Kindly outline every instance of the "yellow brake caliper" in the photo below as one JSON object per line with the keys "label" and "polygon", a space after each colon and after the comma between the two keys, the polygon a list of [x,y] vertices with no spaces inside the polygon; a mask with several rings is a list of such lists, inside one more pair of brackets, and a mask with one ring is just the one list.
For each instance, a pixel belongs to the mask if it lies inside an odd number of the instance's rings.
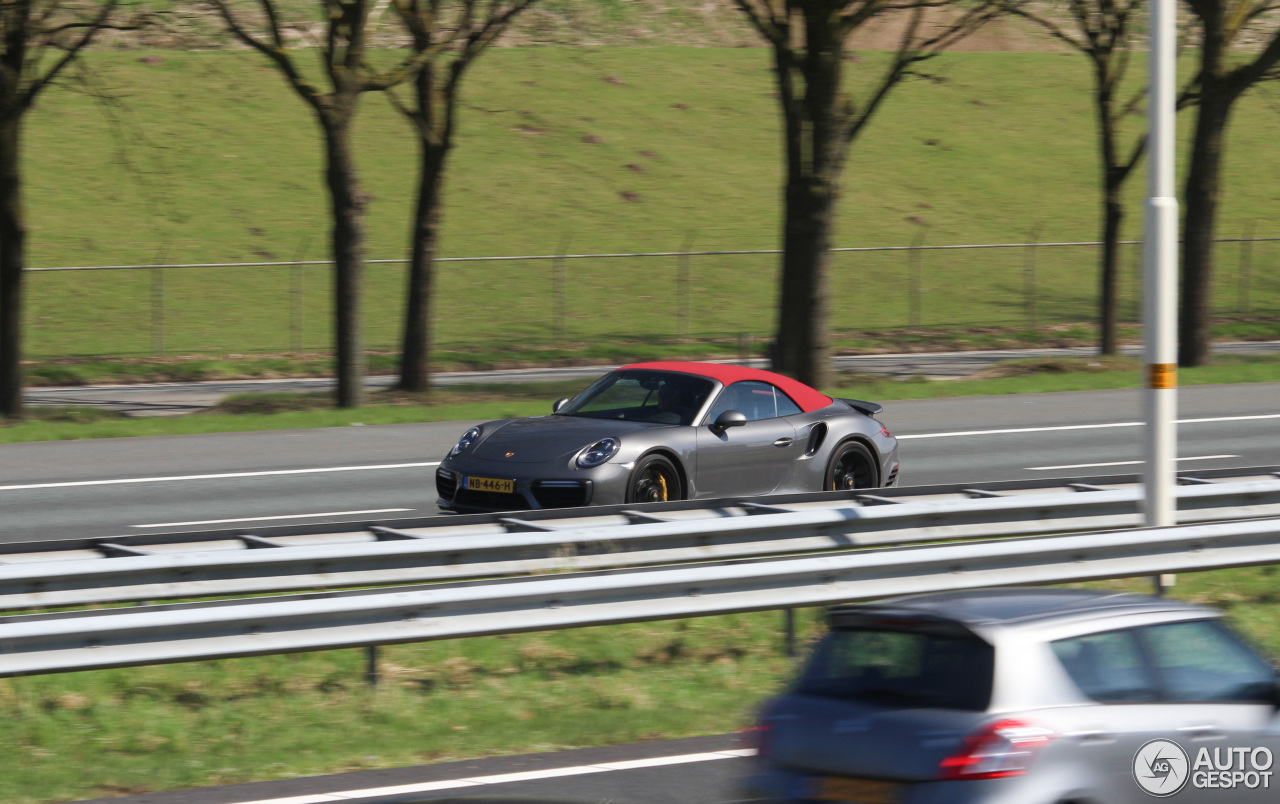
{"label": "yellow brake caliper", "polygon": [[661,501],[667,501],[668,497],[668,490],[665,475],[658,473],[658,480],[661,490]]}

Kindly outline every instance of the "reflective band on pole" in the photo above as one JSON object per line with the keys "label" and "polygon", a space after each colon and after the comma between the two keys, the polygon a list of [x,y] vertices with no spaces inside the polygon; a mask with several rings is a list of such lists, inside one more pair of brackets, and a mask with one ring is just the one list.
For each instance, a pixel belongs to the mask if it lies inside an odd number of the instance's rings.
{"label": "reflective band on pole", "polygon": [[1147,387],[1154,390],[1173,389],[1177,387],[1177,363],[1153,363],[1148,365],[1148,380]]}

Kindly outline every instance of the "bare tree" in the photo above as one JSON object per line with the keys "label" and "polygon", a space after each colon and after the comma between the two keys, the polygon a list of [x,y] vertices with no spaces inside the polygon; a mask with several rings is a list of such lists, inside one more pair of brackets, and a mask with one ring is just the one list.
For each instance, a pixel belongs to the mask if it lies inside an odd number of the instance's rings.
{"label": "bare tree", "polygon": [[[1179,364],[1192,367],[1204,364],[1209,358],[1213,253],[1218,198],[1226,129],[1233,104],[1248,90],[1261,81],[1280,78],[1280,25],[1276,25],[1280,4],[1277,0],[1187,0],[1187,4],[1200,24],[1201,35],[1198,76],[1198,109],[1185,190],[1181,299],[1179,325]],[[1261,47],[1246,54],[1241,46],[1248,32],[1261,38]]]}
{"label": "bare tree", "polygon": [[15,419],[24,415],[21,374],[23,301],[26,233],[22,203],[21,144],[23,118],[41,92],[53,83],[103,29],[119,4],[118,0],[75,5],[59,0],[0,0],[0,195],[0,415]]}
{"label": "bare tree", "polygon": [[[827,386],[830,375],[829,309],[827,300],[829,253],[843,169],[849,147],[873,117],[893,88],[913,73],[915,66],[936,56],[999,13],[998,4],[982,0],[965,7],[949,0],[734,0],[772,49],[785,141],[784,219],[781,293],[775,351],[775,368],[813,386]],[[846,88],[844,51],[847,40],[855,32],[886,16],[904,23],[897,47],[861,99]],[[955,18],[941,23],[932,16],[954,8]]]}
{"label": "bare tree", "polygon": [[341,407],[357,407],[363,402],[366,358],[363,342],[361,305],[364,252],[364,216],[367,197],[360,187],[351,141],[351,129],[362,93],[383,91],[411,79],[433,51],[416,51],[389,71],[379,71],[370,63],[366,47],[367,21],[375,0],[317,0],[326,17],[325,39],[317,44],[327,87],[323,90],[308,80],[298,66],[285,35],[285,25],[274,0],[257,0],[260,34],[253,34],[232,0],[211,0],[235,36],[270,60],[301,99],[312,109],[322,133],[326,156],[325,179],[331,202],[332,224],[331,244],[335,283],[335,350],[338,387],[337,404]]}
{"label": "bare tree", "polygon": [[[394,0],[397,12],[412,35],[415,52],[430,54],[415,78],[412,106],[402,103],[392,94],[388,95],[412,125],[418,138],[420,157],[417,199],[411,229],[411,256],[399,388],[406,391],[425,392],[429,391],[430,363],[430,329],[434,260],[437,250],[445,167],[456,127],[459,90],[467,69],[491,43],[500,37],[514,19],[538,0]],[[456,11],[456,19],[442,20],[443,12]]]}
{"label": "bare tree", "polygon": [[[1120,97],[1136,38],[1135,23],[1141,25],[1146,0],[1069,0],[1064,4],[1051,7],[1065,10],[1070,20],[1069,28],[1025,1],[1011,4],[1007,10],[1036,24],[1057,39],[1088,58],[1091,62],[1102,185],[1102,247],[1100,276],[1099,345],[1101,354],[1112,355],[1118,352],[1117,304],[1119,279],[1119,241],[1124,212],[1121,193],[1123,185],[1142,157],[1146,142],[1145,128],[1126,149],[1120,144],[1123,119],[1139,109],[1146,92],[1145,84],[1125,100]],[[1189,103],[1192,95],[1185,88],[1179,99],[1179,109]]]}

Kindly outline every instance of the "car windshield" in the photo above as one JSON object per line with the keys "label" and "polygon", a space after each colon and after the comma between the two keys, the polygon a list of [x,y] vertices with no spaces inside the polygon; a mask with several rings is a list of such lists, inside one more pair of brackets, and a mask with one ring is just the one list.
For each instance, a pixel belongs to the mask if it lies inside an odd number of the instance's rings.
{"label": "car windshield", "polygon": [[713,382],[704,378],[680,373],[631,369],[612,372],[599,379],[558,411],[558,415],[565,415],[690,426],[714,387]]}
{"label": "car windshield", "polygon": [[800,678],[795,691],[804,695],[858,701],[891,708],[940,708],[983,712],[989,703],[993,678],[993,647],[977,638],[912,631],[875,629],[840,629],[832,632],[820,643]]}

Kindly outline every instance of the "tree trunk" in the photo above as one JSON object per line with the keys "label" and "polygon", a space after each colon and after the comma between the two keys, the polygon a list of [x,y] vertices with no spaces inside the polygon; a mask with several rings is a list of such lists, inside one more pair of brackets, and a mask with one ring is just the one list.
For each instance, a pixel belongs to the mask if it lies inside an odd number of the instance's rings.
{"label": "tree trunk", "polygon": [[1110,59],[1094,52],[1094,81],[1099,141],[1103,198],[1102,253],[1101,257],[1099,326],[1100,354],[1113,356],[1117,351],[1118,242],[1123,212],[1120,190],[1126,174],[1117,164],[1116,131],[1111,80],[1109,71]]}
{"label": "tree trunk", "polygon": [[776,352],[779,364],[775,369],[815,388],[829,386],[830,362],[828,287],[829,247],[837,193],[835,188],[821,178],[789,177],[786,190],[781,292]]}
{"label": "tree trunk", "polygon": [[[828,288],[829,256],[842,167],[849,144],[840,102],[843,42],[821,7],[805,7],[805,50],[795,63],[775,47],[786,130],[786,175],[781,293],[776,344],[777,370],[815,388],[828,387],[831,377]],[[789,72],[794,67],[802,74],[803,96],[799,103],[791,103],[795,87]]]}
{"label": "tree trunk", "polygon": [[1205,75],[1185,190],[1186,212],[1183,239],[1181,310],[1179,325],[1179,363],[1183,366],[1198,366],[1207,363],[1209,356],[1211,312],[1211,288],[1215,227],[1224,133],[1230,112],[1230,100],[1224,96],[1225,90],[1210,86],[1218,80]]}
{"label": "tree trunk", "polygon": [[1119,239],[1124,212],[1121,200],[1120,184],[1108,181],[1103,203],[1103,249],[1100,282],[1100,354],[1105,355],[1115,355],[1118,351],[1118,331]]}
{"label": "tree trunk", "polygon": [[0,121],[0,415],[13,419],[21,418],[23,414],[21,356],[25,232],[21,203],[21,184],[19,168],[20,118],[14,115]]}
{"label": "tree trunk", "polygon": [[332,238],[332,254],[334,263],[335,323],[335,344],[337,385],[337,406],[344,408],[361,406],[364,398],[363,381],[366,367],[361,310],[361,295],[364,249],[363,219],[365,200],[359,186],[350,145],[350,115],[340,120],[326,119],[322,116],[321,122],[325,135],[327,164],[326,181],[330,195],[333,221]]}
{"label": "tree trunk", "polygon": [[429,392],[431,339],[430,334],[432,290],[440,217],[440,198],[449,143],[433,144],[422,138],[421,143],[422,153],[417,203],[412,227],[411,260],[408,282],[408,298],[404,329],[403,349],[399,385],[400,390],[423,393]]}

